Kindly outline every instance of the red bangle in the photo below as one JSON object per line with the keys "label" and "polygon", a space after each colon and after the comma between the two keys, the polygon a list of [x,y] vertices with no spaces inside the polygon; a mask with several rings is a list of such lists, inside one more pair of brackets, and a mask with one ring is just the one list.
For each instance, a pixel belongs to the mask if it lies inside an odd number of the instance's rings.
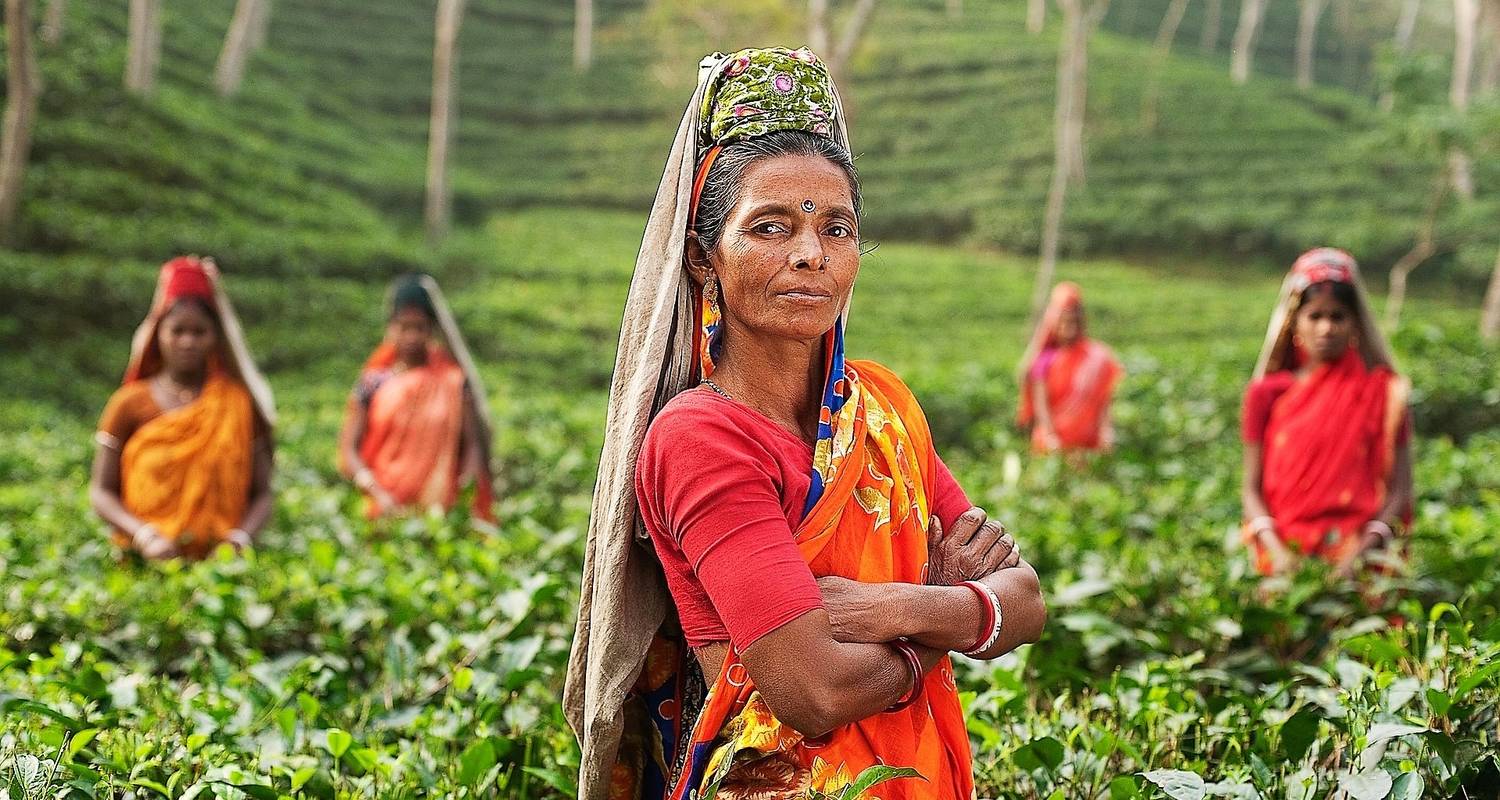
{"label": "red bangle", "polygon": [[904,640],[898,640],[890,643],[906,661],[911,680],[911,686],[896,702],[886,709],[887,713],[903,710],[912,704],[920,694],[923,687],[923,672],[920,658],[913,647]]}
{"label": "red bangle", "polygon": [[981,603],[981,628],[973,646],[960,652],[970,652],[977,651],[989,638],[995,622],[995,609],[987,591],[983,586],[974,581],[965,581],[960,584],[972,591]]}

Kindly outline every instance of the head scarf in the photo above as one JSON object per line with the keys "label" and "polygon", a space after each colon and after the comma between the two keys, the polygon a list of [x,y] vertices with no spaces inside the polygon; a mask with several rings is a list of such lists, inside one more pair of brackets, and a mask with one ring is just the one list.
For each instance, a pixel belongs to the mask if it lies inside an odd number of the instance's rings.
{"label": "head scarf", "polygon": [[1367,369],[1382,365],[1395,371],[1395,363],[1385,339],[1375,322],[1355,259],[1347,251],[1326,247],[1320,247],[1306,252],[1296,260],[1283,283],[1276,307],[1271,317],[1266,336],[1253,376],[1256,380],[1268,373],[1299,367],[1302,358],[1293,340],[1296,314],[1304,291],[1314,285],[1326,282],[1342,283],[1354,287],[1359,330],[1358,344]]}
{"label": "head scarf", "polygon": [[[827,136],[848,148],[839,95],[817,58],[806,50],[754,49],[727,56],[715,53],[700,61],[697,88],[680,123],[643,237],[625,307],[586,548],[579,612],[564,694],[564,710],[582,745],[579,797],[603,797],[623,729],[623,705],[652,641],[672,603],[639,514],[634,491],[634,472],[640,446],[652,418],[674,395],[696,384],[709,364],[699,359],[709,321],[700,292],[686,273],[685,246],[697,195],[720,148],[736,139],[782,130],[803,130]],[[841,336],[843,315],[834,331]]]}
{"label": "head scarf", "polygon": [[[1059,321],[1066,311],[1082,309],[1081,289],[1075,282],[1063,281],[1054,286],[1047,306],[1041,320],[1037,325],[1018,365],[1018,376],[1022,383],[1044,350],[1057,346],[1056,332]],[[1081,319],[1078,336],[1080,340],[1087,336],[1084,324]]]}
{"label": "head scarf", "polygon": [[177,257],[162,265],[150,311],[135,332],[123,383],[151,377],[159,371],[162,365],[156,333],[161,321],[177,301],[187,297],[195,297],[208,303],[218,316],[221,339],[219,368],[226,370],[245,385],[263,422],[269,427],[275,427],[276,413],[271,388],[256,366],[230,300],[223,289],[220,271],[212,259],[190,255]]}

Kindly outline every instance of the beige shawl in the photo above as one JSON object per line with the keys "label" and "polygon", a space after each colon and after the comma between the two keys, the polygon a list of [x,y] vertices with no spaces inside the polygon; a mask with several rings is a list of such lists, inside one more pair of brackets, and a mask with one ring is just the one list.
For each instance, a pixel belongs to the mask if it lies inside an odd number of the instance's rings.
{"label": "beige shawl", "polygon": [[[1252,380],[1258,380],[1268,373],[1287,368],[1291,365],[1290,355],[1293,345],[1294,323],[1301,295],[1307,286],[1294,268],[1283,281],[1278,300],[1270,320]],[[1395,362],[1384,336],[1377,326],[1357,264],[1345,254],[1340,253],[1346,260],[1340,260],[1350,271],[1355,292],[1359,325],[1359,347],[1367,367],[1383,365],[1396,372]]]}

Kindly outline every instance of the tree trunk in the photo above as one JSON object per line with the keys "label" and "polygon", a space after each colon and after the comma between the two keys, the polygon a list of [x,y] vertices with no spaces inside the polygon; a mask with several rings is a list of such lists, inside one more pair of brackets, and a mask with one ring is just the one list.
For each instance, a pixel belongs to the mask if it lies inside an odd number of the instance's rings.
{"label": "tree trunk", "polygon": [[1039,267],[1035,281],[1031,305],[1031,316],[1034,324],[1045,303],[1055,275],[1067,191],[1075,173],[1071,160],[1074,154],[1070,137],[1078,112],[1077,71],[1074,67],[1079,40],[1087,44],[1087,30],[1081,0],[1057,0],[1062,12],[1064,28],[1059,47],[1054,118],[1054,166],[1045,208]]}
{"label": "tree trunk", "polygon": [[576,71],[587,71],[592,64],[593,23],[593,0],[575,0],[574,51],[573,63]]}
{"label": "tree trunk", "polygon": [[267,41],[271,17],[273,0],[258,0],[255,6],[256,15],[250,30],[250,39],[249,46],[252,53],[257,52],[263,47]]}
{"label": "tree trunk", "polygon": [[1205,15],[1204,25],[1200,34],[1200,50],[1211,53],[1216,51],[1221,32],[1222,16],[1222,0],[1208,0]]}
{"label": "tree trunk", "polygon": [[1161,72],[1164,67],[1190,0],[1172,0],[1159,27],[1154,47],[1148,86],[1143,96],[1142,115],[1142,125],[1148,131],[1154,131],[1157,123],[1157,112],[1160,92]]}
{"label": "tree trunk", "polygon": [[[1466,113],[1470,104],[1470,94],[1479,16],[1479,0],[1454,0],[1454,12],[1455,47],[1450,89],[1450,99],[1454,108],[1462,114]],[[1450,171],[1452,175],[1454,192],[1466,200],[1473,199],[1474,187],[1469,155],[1461,149],[1456,147],[1449,152]]]}
{"label": "tree trunk", "polygon": [[1413,248],[1392,266],[1389,277],[1389,284],[1384,323],[1386,331],[1394,331],[1399,324],[1407,289],[1408,279],[1412,272],[1436,252],[1435,236],[1438,214],[1450,188],[1451,180],[1449,169],[1445,167],[1436,180],[1417,235],[1417,240]]}
{"label": "tree trunk", "polygon": [[1244,84],[1248,82],[1252,70],[1254,51],[1257,45],[1267,0],[1242,0],[1237,28],[1234,36],[1231,66],[1231,77],[1236,84]]}
{"label": "tree trunk", "polygon": [[1477,91],[1480,96],[1490,96],[1500,90],[1500,0],[1486,0],[1483,12],[1489,34],[1489,54],[1485,65],[1480,74]]}
{"label": "tree trunk", "polygon": [[[1395,50],[1399,57],[1404,57],[1410,53],[1413,38],[1422,0],[1404,0],[1393,40]],[[1382,92],[1377,105],[1382,111],[1389,112],[1394,109],[1395,95],[1393,88],[1387,87]]]}
{"label": "tree trunk", "polygon": [[0,242],[8,246],[14,242],[18,214],[41,86],[40,75],[32,45],[32,0],[5,0],[4,12],[6,47],[6,99],[3,119],[0,123]]}
{"label": "tree trunk", "polygon": [[48,5],[41,32],[41,38],[44,44],[51,45],[55,44],[60,40],[64,25],[66,13],[66,0],[50,0]]}
{"label": "tree trunk", "polygon": [[1045,26],[1047,4],[1046,0],[1028,0],[1027,31],[1033,34],[1039,34]]}
{"label": "tree trunk", "polygon": [[821,58],[827,58],[831,56],[827,21],[828,7],[828,0],[808,0],[808,28],[807,39],[809,48]]}
{"label": "tree trunk", "polygon": [[128,91],[138,94],[149,94],[154,91],[161,44],[161,0],[130,0],[125,86]]}
{"label": "tree trunk", "polygon": [[835,48],[831,60],[826,59],[830,72],[836,76],[841,75],[859,43],[864,29],[873,11],[875,0],[858,0],[845,24],[842,34]]}
{"label": "tree trunk", "polygon": [[961,19],[963,15],[963,4],[962,0],[947,0],[946,4],[948,16],[953,19]]}
{"label": "tree trunk", "polygon": [[445,238],[451,219],[451,191],[448,180],[448,158],[456,117],[458,37],[465,0],[438,0],[433,62],[433,76],[424,222],[429,242],[436,243]]}
{"label": "tree trunk", "polygon": [[1300,9],[1296,48],[1296,85],[1303,90],[1311,89],[1314,83],[1314,65],[1316,53],[1318,23],[1323,11],[1324,0],[1300,0]]}
{"label": "tree trunk", "polygon": [[1480,325],[1480,334],[1486,341],[1493,342],[1500,340],[1500,254],[1496,260],[1484,299]]}
{"label": "tree trunk", "polygon": [[236,7],[215,68],[214,81],[220,97],[229,97],[237,93],[242,82],[247,62],[254,50],[255,30],[263,13],[260,7],[266,0],[238,0]]}

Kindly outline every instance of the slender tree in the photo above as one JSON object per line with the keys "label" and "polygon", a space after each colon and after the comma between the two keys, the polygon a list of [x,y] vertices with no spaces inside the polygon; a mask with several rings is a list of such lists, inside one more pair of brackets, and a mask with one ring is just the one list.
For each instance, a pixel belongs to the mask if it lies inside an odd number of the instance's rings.
{"label": "slender tree", "polygon": [[154,91],[160,57],[161,39],[161,0],[130,0],[125,83],[126,90],[138,94],[148,94]]}
{"label": "slender tree", "polygon": [[1325,0],[1299,0],[1299,20],[1296,47],[1296,82],[1298,87],[1305,90],[1312,88],[1314,81],[1314,67],[1316,52],[1318,24],[1324,9]]}
{"label": "slender tree", "polygon": [[1033,34],[1039,34],[1045,27],[1047,4],[1046,0],[1028,0],[1027,31]]}
{"label": "slender tree", "polygon": [[1481,315],[1480,330],[1481,335],[1486,341],[1493,342],[1500,340],[1500,255],[1498,255],[1494,266],[1485,296]]}
{"label": "slender tree", "polygon": [[1157,115],[1161,85],[1161,73],[1164,68],[1190,0],[1172,0],[1159,26],[1154,45],[1149,81],[1143,97],[1142,114],[1142,125],[1148,131],[1154,130],[1157,123]]}
{"label": "slender tree", "polygon": [[48,4],[42,27],[41,38],[44,44],[51,45],[55,44],[60,40],[64,27],[67,5],[66,0],[51,0]]}
{"label": "slender tree", "polygon": [[1236,84],[1245,84],[1249,79],[1253,64],[1254,52],[1258,42],[1267,0],[1242,0],[1240,10],[1239,20],[1234,37],[1231,65],[1231,76]]}
{"label": "slender tree", "polygon": [[1387,330],[1394,330],[1399,324],[1407,290],[1409,277],[1413,271],[1437,252],[1436,231],[1439,215],[1451,189],[1451,164],[1442,168],[1433,184],[1426,207],[1417,232],[1417,239],[1413,247],[1392,266],[1389,275],[1384,324]]}
{"label": "slender tree", "polygon": [[18,211],[27,166],[41,85],[40,75],[32,42],[33,0],[5,0],[4,12],[6,49],[6,94],[3,118],[0,122],[0,243],[8,245],[14,242]]}
{"label": "slender tree", "polygon": [[[1400,14],[1393,39],[1394,50],[1398,56],[1403,57],[1410,53],[1416,26],[1420,12],[1422,0],[1403,0]],[[1377,105],[1384,111],[1389,112],[1394,108],[1395,96],[1393,88],[1387,86],[1382,92]]]}
{"label": "slender tree", "polygon": [[573,62],[575,70],[580,71],[588,70],[592,62],[594,14],[593,0],[575,0],[574,49],[574,57]]}
{"label": "slender tree", "polygon": [[[1453,108],[1461,114],[1466,113],[1469,107],[1479,18],[1479,0],[1454,0],[1454,13],[1455,45],[1450,88],[1450,100]],[[1464,199],[1472,199],[1475,192],[1469,155],[1460,147],[1456,146],[1449,151],[1449,162],[1454,191]]]}
{"label": "slender tree", "polygon": [[831,56],[828,28],[828,0],[808,0],[808,25],[807,42],[810,49],[821,57],[825,58]]}
{"label": "slender tree", "polygon": [[1481,96],[1488,96],[1500,91],[1500,0],[1484,0],[1482,16],[1485,23],[1484,27],[1488,34],[1488,47],[1489,51],[1486,63],[1480,74],[1476,93]]}
{"label": "slender tree", "polygon": [[433,57],[433,73],[424,222],[429,241],[435,243],[445,237],[451,220],[451,189],[448,178],[448,160],[453,131],[456,121],[458,38],[465,0],[439,0],[436,13],[436,26]]}
{"label": "slender tree", "polygon": [[217,91],[222,97],[229,97],[237,93],[242,83],[248,59],[260,45],[257,42],[257,29],[263,26],[270,13],[263,7],[269,0],[238,0],[216,64],[214,80]]}
{"label": "slender tree", "polygon": [[953,19],[960,19],[963,15],[963,4],[962,0],[947,0],[946,4],[948,16]]}
{"label": "slender tree", "polygon": [[256,14],[251,28],[249,46],[252,53],[260,50],[266,43],[269,30],[273,0],[258,0],[255,6]]}
{"label": "slender tree", "polygon": [[1088,45],[1091,32],[1107,11],[1109,0],[1057,0],[1064,22],[1058,57],[1056,102],[1054,113],[1054,166],[1045,208],[1040,261],[1031,304],[1033,324],[1044,305],[1055,275],[1067,194],[1070,185],[1081,185],[1085,178],[1083,141],[1087,95],[1087,71]]}
{"label": "slender tree", "polygon": [[1199,46],[1202,51],[1211,53],[1216,51],[1221,33],[1222,17],[1222,0],[1207,0],[1204,23],[1200,33],[1200,39]]}

